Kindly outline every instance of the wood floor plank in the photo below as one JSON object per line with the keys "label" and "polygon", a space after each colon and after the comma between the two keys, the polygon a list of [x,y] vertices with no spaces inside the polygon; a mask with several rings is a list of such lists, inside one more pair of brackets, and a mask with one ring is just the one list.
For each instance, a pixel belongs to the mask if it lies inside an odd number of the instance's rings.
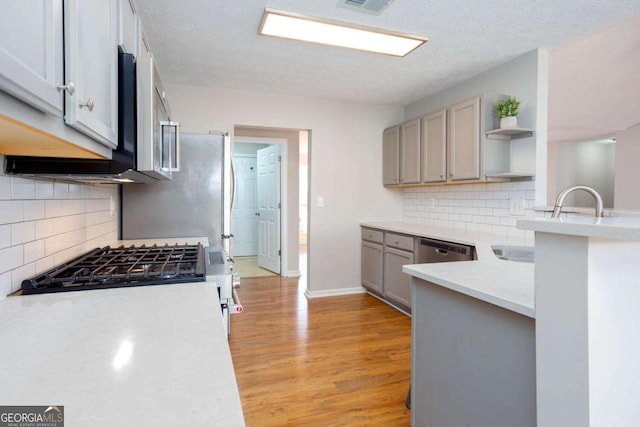
{"label": "wood floor plank", "polygon": [[410,381],[411,345],[410,339],[411,325],[410,318],[367,294],[308,299],[298,287],[298,279],[277,277],[245,278],[238,292],[245,311],[240,315],[232,316],[230,345],[247,427],[290,426],[410,426],[410,412],[404,405]]}

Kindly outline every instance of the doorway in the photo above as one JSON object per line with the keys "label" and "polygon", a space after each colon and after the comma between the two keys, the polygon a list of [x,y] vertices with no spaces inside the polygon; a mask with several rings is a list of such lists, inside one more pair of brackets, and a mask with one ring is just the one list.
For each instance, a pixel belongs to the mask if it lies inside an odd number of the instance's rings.
{"label": "doorway", "polygon": [[234,239],[231,251],[237,270],[241,277],[256,277],[276,275],[281,273],[280,245],[281,233],[280,209],[281,203],[281,167],[281,141],[267,140],[262,139],[258,142],[244,138],[242,142],[235,142],[233,148],[234,177],[235,181],[235,194],[232,212]]}
{"label": "doorway", "polygon": [[[258,174],[258,150],[276,145],[280,147],[280,204],[278,209],[279,215],[280,233],[274,233],[274,242],[279,234],[279,249],[276,245],[271,248],[280,251],[280,274],[285,277],[302,277],[306,280],[306,270],[303,275],[301,269],[306,263],[306,246],[300,246],[300,227],[307,224],[307,212],[301,213],[300,204],[306,206],[308,181],[307,177],[308,169],[300,167],[301,161],[300,149],[303,142],[305,146],[310,137],[310,131],[294,129],[287,129],[244,126],[234,126],[233,147],[235,160],[243,163],[242,167],[250,172]],[[233,247],[238,246],[239,253],[231,249],[237,265],[245,260],[243,249],[242,234],[248,234],[243,227],[251,227],[251,230],[259,230],[259,222],[263,215],[258,208],[260,194],[257,175],[237,184],[238,190],[244,185],[246,189],[255,187],[257,195],[252,199],[255,207],[253,220],[249,220],[250,204],[245,204],[247,211],[243,214],[247,225],[238,227],[237,223],[242,220],[234,218],[234,236]],[[247,160],[247,156],[255,156],[256,165],[251,172],[252,163]],[[260,232],[256,231],[256,242],[259,251]],[[257,277],[260,270],[256,274],[246,273],[245,277]],[[252,266],[257,268],[257,253]],[[306,164],[307,158],[306,152],[303,157]],[[268,226],[263,233],[268,235]],[[243,271],[238,272],[243,278]],[[303,192],[301,186],[305,187]],[[237,194],[236,197],[243,197]]]}

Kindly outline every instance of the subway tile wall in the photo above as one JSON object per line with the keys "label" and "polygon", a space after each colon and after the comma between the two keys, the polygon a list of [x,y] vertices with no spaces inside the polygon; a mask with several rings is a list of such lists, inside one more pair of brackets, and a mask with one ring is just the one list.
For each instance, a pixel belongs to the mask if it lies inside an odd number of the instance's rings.
{"label": "subway tile wall", "polygon": [[0,175],[0,299],[19,289],[22,280],[49,269],[56,265],[78,256],[96,247],[108,245],[117,239],[119,214],[118,187],[114,185],[89,185],[27,179]]}
{"label": "subway tile wall", "polygon": [[[486,232],[508,236],[533,238],[533,232],[516,229],[516,219],[523,217],[535,217],[543,214],[533,210],[535,199],[534,181],[523,181],[521,182],[487,183],[452,185],[445,185],[422,187],[409,187],[404,189],[403,198],[403,222],[413,223],[468,230],[478,232]],[[512,215],[510,211],[512,200],[519,201],[524,200],[524,215]]]}

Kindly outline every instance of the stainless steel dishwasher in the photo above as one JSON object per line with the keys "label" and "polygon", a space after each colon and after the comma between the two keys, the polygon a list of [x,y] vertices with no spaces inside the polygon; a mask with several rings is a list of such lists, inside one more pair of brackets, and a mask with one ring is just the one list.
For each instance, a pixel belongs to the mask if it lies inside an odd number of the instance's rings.
{"label": "stainless steel dishwasher", "polygon": [[[466,245],[429,238],[417,238],[415,263],[418,264],[463,261],[468,261],[476,259],[475,246]],[[406,400],[406,407],[411,409],[411,389],[410,387]]]}
{"label": "stainless steel dishwasher", "polygon": [[417,245],[415,263],[418,264],[443,262],[466,261],[475,259],[475,247],[468,245],[461,244],[428,238],[419,238],[419,244]]}

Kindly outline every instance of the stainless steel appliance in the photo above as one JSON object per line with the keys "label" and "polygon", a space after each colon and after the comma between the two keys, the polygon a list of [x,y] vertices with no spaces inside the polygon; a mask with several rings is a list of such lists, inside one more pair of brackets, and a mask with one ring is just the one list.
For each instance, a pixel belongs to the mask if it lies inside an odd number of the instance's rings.
{"label": "stainless steel appliance", "polygon": [[179,125],[171,120],[170,109],[161,83],[151,58],[140,57],[137,61],[133,55],[120,51],[118,67],[118,148],[112,151],[111,159],[73,159],[50,157],[6,156],[4,169],[7,174],[78,182],[97,183],[149,183],[161,179],[171,179],[171,173],[178,169],[179,155]]}
{"label": "stainless steel appliance", "polygon": [[444,241],[427,238],[420,238],[417,250],[417,254],[415,262],[417,264],[445,262],[464,261],[473,260],[475,255],[475,248],[472,246]]}
{"label": "stainless steel appliance", "polygon": [[231,208],[233,196],[233,173],[231,161],[231,141],[227,133],[213,131],[207,134],[185,133],[181,135],[180,161],[184,166],[179,172],[174,173],[171,181],[159,181],[149,185],[136,186],[128,185],[122,187],[121,219],[122,239],[174,238],[206,236],[209,242],[207,256],[211,266],[207,271],[207,275],[217,282],[221,290],[221,304],[229,309],[229,313],[238,313],[242,311],[242,307],[233,293],[234,280],[239,283],[239,278],[233,278],[233,263],[228,255],[230,251],[231,229]]}

